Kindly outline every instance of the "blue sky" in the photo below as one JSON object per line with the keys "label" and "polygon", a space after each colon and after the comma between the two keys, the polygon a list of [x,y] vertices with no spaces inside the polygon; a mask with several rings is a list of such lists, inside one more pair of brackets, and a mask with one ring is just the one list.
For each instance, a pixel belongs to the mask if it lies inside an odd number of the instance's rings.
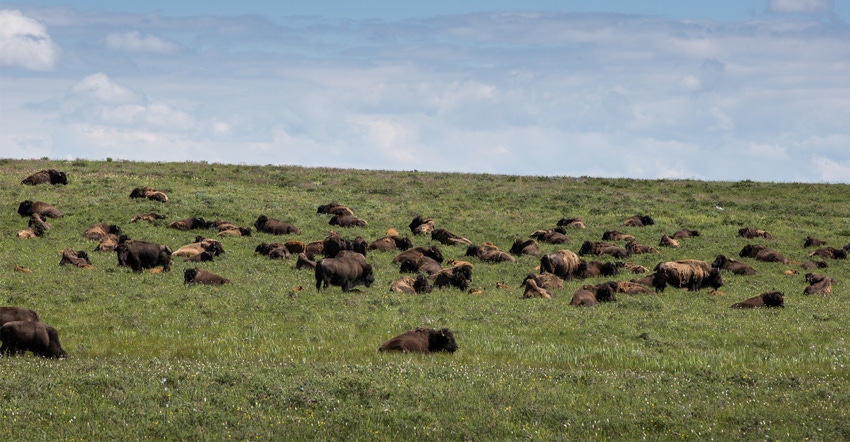
{"label": "blue sky", "polygon": [[0,3],[0,157],[188,161],[539,175],[850,183],[850,2],[842,0],[630,1],[349,2],[173,1],[122,2],[29,0],[26,4]]}

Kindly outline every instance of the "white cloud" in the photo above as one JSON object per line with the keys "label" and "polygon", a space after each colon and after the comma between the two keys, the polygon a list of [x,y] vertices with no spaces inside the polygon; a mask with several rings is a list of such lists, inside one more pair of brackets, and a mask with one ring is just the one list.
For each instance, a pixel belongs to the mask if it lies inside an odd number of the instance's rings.
{"label": "white cloud", "polygon": [[70,88],[70,93],[72,96],[101,103],[110,103],[114,104],[125,103],[133,103],[139,101],[140,97],[135,93],[129,89],[114,82],[104,73],[97,73],[85,77]]}
{"label": "white cloud", "polygon": [[59,54],[59,47],[54,43],[43,24],[31,18],[25,16],[18,10],[0,10],[0,65],[18,66],[33,70],[44,71],[53,69]]}
{"label": "white cloud", "polygon": [[812,165],[816,171],[820,180],[827,182],[841,182],[846,183],[850,174],[850,161],[846,161],[841,163],[832,160],[832,159],[817,155],[812,157]]}
{"label": "white cloud", "polygon": [[123,50],[133,52],[148,52],[164,54],[169,54],[179,52],[179,45],[173,42],[161,39],[152,35],[142,35],[137,31],[131,31],[122,33],[111,33],[107,35],[105,43],[108,48],[118,50]]}
{"label": "white cloud", "polygon": [[834,7],[834,0],[768,0],[768,4],[767,8],[769,12],[777,14],[807,14],[814,15],[827,13],[832,11]]}

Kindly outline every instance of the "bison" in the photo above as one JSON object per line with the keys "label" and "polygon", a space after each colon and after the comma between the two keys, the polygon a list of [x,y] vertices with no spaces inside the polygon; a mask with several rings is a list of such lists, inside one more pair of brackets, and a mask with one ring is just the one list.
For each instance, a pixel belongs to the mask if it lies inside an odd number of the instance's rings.
{"label": "bison", "polygon": [[8,322],[19,321],[40,322],[39,315],[34,310],[22,307],[8,306],[0,307],[0,326]]}
{"label": "bison", "polygon": [[827,295],[832,293],[832,285],[834,281],[832,278],[815,273],[809,273],[804,276],[806,280],[810,285],[804,289],[804,295],[821,294]]}
{"label": "bison", "polygon": [[440,272],[430,276],[430,278],[434,280],[434,286],[438,288],[449,286],[455,287],[461,290],[465,290],[469,287],[469,283],[472,279],[472,266],[463,264],[440,270]]}
{"label": "bison", "polygon": [[213,262],[215,259],[215,255],[209,251],[205,251],[201,253],[193,256],[183,258],[185,262]]}
{"label": "bison", "polygon": [[601,241],[585,241],[582,245],[578,253],[579,256],[592,255],[601,256],[599,255],[607,254],[619,259],[625,258],[631,256],[627,249],[617,245]]}
{"label": "bison", "polygon": [[549,289],[563,288],[563,280],[557,276],[551,273],[545,272],[538,275],[532,274],[534,273],[529,273],[523,281],[523,285],[529,279],[534,279],[536,285],[542,288]]}
{"label": "bison", "polygon": [[612,282],[607,282],[597,285],[587,284],[583,285],[576,290],[571,298],[570,305],[577,306],[593,306],[603,302],[616,302],[616,283]]}
{"label": "bison", "polygon": [[167,226],[171,228],[184,231],[199,229],[209,229],[211,226],[211,222],[206,221],[201,217],[194,217],[185,219],[174,221]]}
{"label": "bison", "polygon": [[772,240],[773,236],[765,230],[756,229],[751,227],[747,227],[739,229],[738,233],[738,237],[742,237],[747,239],[751,239],[759,237],[762,237],[768,240]]}
{"label": "bison", "polygon": [[740,257],[750,257],[762,262],[777,262],[787,264],[788,260],[782,255],[776,251],[762,245],[758,245],[748,244],[743,248],[739,254]]}
{"label": "bison", "polygon": [[625,247],[626,250],[630,255],[643,254],[659,253],[657,249],[651,246],[640,243],[636,241],[628,241]]}
{"label": "bison", "polygon": [[316,266],[316,262],[311,259],[306,253],[302,252],[297,255],[297,259],[295,265],[296,269],[312,269],[314,270]]}
{"label": "bison", "polygon": [[124,266],[129,267],[135,272],[140,272],[145,268],[153,268],[161,265],[164,271],[170,271],[171,258],[172,252],[171,248],[165,245],[143,241],[133,240],[124,240],[119,242],[116,248],[119,266]]}
{"label": "bison", "polygon": [[434,220],[431,218],[427,218],[420,215],[416,215],[411,222],[408,227],[414,235],[426,235],[431,233],[435,228]]}
{"label": "bison", "polygon": [[716,290],[723,285],[722,279],[719,269],[711,267],[707,262],[698,260],[682,260],[678,261],[664,262],[658,264],[655,268],[653,284],[656,292],[663,292],[667,285],[677,288],[685,288],[692,291],[698,290],[710,286]]}
{"label": "bison", "polygon": [[619,232],[615,230],[610,231],[605,231],[603,234],[601,239],[604,241],[635,241],[635,236]]}
{"label": "bison", "polygon": [[727,270],[737,275],[754,275],[759,273],[754,268],[746,264],[727,257],[721,254],[717,256],[715,261],[710,265],[715,268]]}
{"label": "bison", "polygon": [[432,289],[428,279],[425,275],[421,274],[414,277],[405,275],[393,281],[390,288],[391,291],[396,292],[410,294],[417,294],[428,293],[432,291]]}
{"label": "bison", "polygon": [[352,215],[333,215],[327,224],[333,225],[337,225],[344,228],[359,227],[365,227],[368,223],[364,220]]}
{"label": "bison", "polygon": [[163,202],[167,202],[169,199],[167,195],[163,192],[153,188],[145,186],[146,187],[140,187],[134,188],[128,197],[136,199],[145,198],[154,201]]}
{"label": "bison", "polygon": [[491,263],[510,262],[515,263],[517,259],[508,253],[503,251],[493,244],[485,242],[480,246],[470,245],[467,249],[466,256],[475,256],[483,261]]}
{"label": "bison", "polygon": [[671,237],[674,239],[685,239],[700,236],[700,232],[696,230],[680,229],[672,234]]}
{"label": "bison", "polygon": [[562,217],[556,224],[556,226],[563,227],[568,227],[582,229],[586,229],[586,224],[580,218],[572,217]]}
{"label": "bison", "polygon": [[410,249],[413,245],[412,241],[407,237],[401,237],[397,235],[387,235],[374,241],[367,246],[367,250],[377,250],[381,251],[396,250],[402,250],[402,251]]}
{"label": "bison", "polygon": [[28,227],[32,229],[35,232],[40,232],[39,236],[44,232],[53,228],[53,226],[45,221],[42,216],[37,213],[33,213],[30,217],[28,223]]}
{"label": "bison", "polygon": [[399,264],[406,259],[417,259],[423,255],[428,256],[440,263],[444,262],[444,258],[440,250],[437,246],[432,246],[428,247],[422,246],[418,246],[404,251],[394,257],[391,263]]}
{"label": "bison", "polygon": [[573,252],[567,249],[558,251],[547,253],[542,256],[540,262],[540,274],[546,272],[551,273],[563,279],[570,279],[577,275],[580,262],[580,258]]}
{"label": "bison", "polygon": [[123,234],[119,226],[115,225],[111,225],[106,223],[97,223],[84,230],[83,237],[87,239],[99,241],[106,236],[111,234],[119,236]]}
{"label": "bison", "polygon": [[472,245],[472,242],[468,239],[457,235],[445,229],[440,228],[438,229],[434,229],[431,233],[431,239],[439,242],[442,244],[451,246],[456,245]]}
{"label": "bison", "polygon": [[551,244],[572,244],[572,240],[566,235],[566,231],[564,227],[559,226],[551,229],[545,229],[537,230],[529,235],[530,237],[544,243]]}
{"label": "bison", "polygon": [[847,252],[843,249],[838,249],[831,247],[823,247],[813,251],[808,254],[809,257],[816,256],[823,258],[834,259],[847,259]]}
{"label": "bison", "polygon": [[337,233],[333,232],[324,239],[322,247],[323,253],[326,258],[333,258],[343,251],[352,251],[365,256],[367,252],[368,245],[363,237],[358,236],[353,240],[348,240],[343,238]]}
{"label": "bison", "polygon": [[538,285],[536,279],[533,275],[528,275],[524,281],[525,289],[522,298],[541,298],[552,299],[554,296],[553,292],[545,288]]}
{"label": "bison", "polygon": [[443,328],[438,330],[430,328],[419,327],[389,339],[380,346],[379,351],[383,352],[388,351],[394,351],[429,354],[436,352],[445,352],[452,353],[456,351],[458,347],[453,334],[449,329]]}
{"label": "bison", "polygon": [[345,206],[335,202],[330,203],[325,205],[320,205],[317,210],[317,214],[326,214],[342,216],[353,216],[354,212],[349,208]]}
{"label": "bison", "polygon": [[827,245],[827,241],[823,240],[816,239],[810,236],[807,236],[804,241],[803,247],[805,248],[812,247],[818,247]]}
{"label": "bison", "polygon": [[400,272],[405,273],[417,273],[424,272],[430,276],[438,273],[443,270],[440,263],[428,256],[423,255],[416,258],[409,258],[402,261],[400,268]]}
{"label": "bison", "polygon": [[198,267],[188,268],[184,270],[184,284],[198,284],[213,285],[217,286],[231,283],[231,281],[223,277]]}
{"label": "bison", "polygon": [[196,236],[195,242],[181,247],[172,253],[174,256],[189,257],[200,254],[205,251],[212,252],[216,257],[225,253],[222,243],[218,240]]}
{"label": "bison", "polygon": [[624,220],[623,224],[628,227],[642,227],[656,224],[650,216],[642,215],[636,215],[631,217]]}
{"label": "bison", "polygon": [[55,169],[45,169],[32,174],[21,181],[21,184],[31,185],[46,184],[57,185],[55,184],[67,185],[68,183],[66,173]]}
{"label": "bison", "polygon": [[25,200],[19,204],[18,212],[20,216],[26,217],[30,217],[35,213],[39,214],[41,217],[58,218],[62,218],[63,213],[54,206],[50,204],[41,201]]}
{"label": "bison", "polygon": [[784,308],[784,293],[776,291],[772,292],[768,292],[752,297],[740,302],[733,304],[730,308],[773,308],[777,307]]}
{"label": "bison", "polygon": [[158,214],[154,212],[150,212],[143,214],[137,215],[130,219],[130,223],[134,223],[138,221],[145,221],[151,223],[155,222],[156,220],[165,219],[168,217],[165,215]]}
{"label": "bison", "polygon": [[71,264],[78,267],[85,268],[93,268],[93,267],[86,252],[84,251],[76,251],[71,248],[67,248],[62,251],[62,257],[59,263],[61,265]]}
{"label": "bison", "polygon": [[0,348],[0,353],[7,355],[12,354],[23,355],[26,351],[30,351],[36,355],[47,358],[67,358],[67,354],[62,347],[56,330],[52,327],[41,322],[21,321],[11,321],[0,326],[0,340],[2,344]]}
{"label": "bison", "polygon": [[261,232],[278,235],[285,234],[300,234],[301,230],[289,223],[272,218],[270,218],[265,215],[260,215],[255,222],[254,225],[258,232]]}
{"label": "bison", "polygon": [[334,258],[325,258],[316,262],[315,272],[316,288],[318,291],[331,285],[340,286],[343,292],[349,292],[353,287],[361,284],[369,287],[375,280],[372,266],[366,262],[365,256],[358,253],[349,252],[341,254]]}
{"label": "bison", "polygon": [[680,246],[680,241],[677,239],[672,238],[671,236],[664,234],[661,238],[660,243],[659,241],[659,246],[675,248],[679,248]]}
{"label": "bison", "polygon": [[619,274],[619,270],[623,264],[610,262],[602,263],[598,261],[590,261],[580,260],[579,266],[577,270],[576,275],[581,278],[586,278],[602,276],[613,276]]}
{"label": "bison", "polygon": [[516,238],[509,252],[516,255],[524,255],[539,256],[541,252],[540,247],[537,241],[533,239],[529,239],[524,241],[522,239]]}

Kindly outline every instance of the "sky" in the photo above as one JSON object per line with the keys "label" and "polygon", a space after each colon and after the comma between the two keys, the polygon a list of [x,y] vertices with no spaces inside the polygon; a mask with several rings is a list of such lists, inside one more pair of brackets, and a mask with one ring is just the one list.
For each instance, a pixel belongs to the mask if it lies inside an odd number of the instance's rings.
{"label": "sky", "polygon": [[673,0],[523,0],[402,2],[396,1],[183,1],[29,0],[25,3],[0,2],[0,157],[221,163],[548,176],[850,183],[850,0],[747,0],[700,2]]}

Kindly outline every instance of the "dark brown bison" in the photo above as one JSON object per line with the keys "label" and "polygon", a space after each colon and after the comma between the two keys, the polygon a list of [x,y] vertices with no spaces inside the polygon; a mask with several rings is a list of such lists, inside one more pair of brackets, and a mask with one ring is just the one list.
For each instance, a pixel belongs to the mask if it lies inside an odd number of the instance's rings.
{"label": "dark brown bison", "polygon": [[810,247],[818,247],[827,245],[827,241],[823,240],[816,239],[810,236],[807,236],[804,241],[803,247],[807,248]]}
{"label": "dark brown bison", "polygon": [[333,215],[327,224],[333,225],[337,225],[344,228],[357,227],[365,227],[368,223],[364,220],[357,217],[353,215]]}
{"label": "dark brown bison", "polygon": [[422,272],[431,275],[437,274],[443,270],[440,263],[426,255],[422,255],[417,258],[408,258],[401,262],[400,269],[400,273],[418,273]]}
{"label": "dark brown bison", "polygon": [[150,212],[143,214],[137,215],[130,219],[130,223],[134,223],[138,221],[145,221],[151,223],[155,222],[157,220],[164,219],[168,218],[164,215],[158,214],[154,212]]}
{"label": "dark brown bison", "polygon": [[336,258],[325,258],[316,262],[315,272],[316,288],[318,291],[331,285],[340,286],[343,292],[349,292],[353,287],[361,284],[369,287],[375,280],[372,266],[366,262],[365,256],[358,253],[350,252],[346,253],[340,253]]}
{"label": "dark brown bison", "polygon": [[621,268],[622,264],[611,262],[604,263],[597,261],[590,261],[580,260],[579,266],[576,273],[579,278],[586,278],[602,276],[613,276],[619,274],[619,269]]}
{"label": "dark brown bison", "polygon": [[532,274],[534,273],[529,273],[523,281],[523,285],[529,279],[534,279],[537,286],[548,289],[555,289],[563,287],[563,280],[557,276],[551,273],[545,272],[538,275]]}
{"label": "dark brown bison", "polygon": [[188,268],[184,270],[184,284],[196,284],[213,285],[217,286],[231,283],[231,281],[221,276],[208,271],[202,268],[196,267],[192,268]]}
{"label": "dark brown bison", "polygon": [[327,258],[333,258],[343,251],[353,251],[365,256],[367,252],[368,245],[364,238],[358,236],[353,240],[344,239],[337,233],[333,232],[326,237],[323,241],[323,255]]}
{"label": "dark brown bison", "polygon": [[655,268],[653,286],[657,292],[663,292],[667,285],[676,288],[685,288],[691,291],[695,291],[707,287],[711,287],[716,290],[723,285],[722,279],[719,269],[711,267],[707,262],[698,260],[681,260],[679,261],[663,262],[658,264]]}
{"label": "dark brown bison", "polygon": [[586,229],[586,225],[584,221],[579,218],[573,217],[564,217],[559,220],[556,224],[556,226],[563,227],[568,227],[582,229]]}
{"label": "dark brown bison", "polygon": [[185,219],[174,221],[167,226],[171,228],[184,231],[199,229],[208,229],[211,227],[211,223],[205,220],[201,217],[194,217]]}
{"label": "dark brown bison", "polygon": [[408,227],[414,235],[421,235],[430,234],[435,228],[434,220],[431,218],[427,218],[420,215],[414,217]]}
{"label": "dark brown bison", "polygon": [[650,216],[642,215],[636,215],[631,217],[624,220],[623,225],[630,227],[642,227],[656,224]]}
{"label": "dark brown bison", "polygon": [[510,262],[515,264],[516,258],[508,253],[503,251],[493,244],[485,242],[481,246],[471,245],[467,248],[466,256],[474,256],[485,262],[492,263]]}
{"label": "dark brown bison", "polygon": [[461,264],[449,268],[443,269],[439,272],[429,277],[434,281],[433,287],[442,288],[448,286],[452,286],[464,291],[469,287],[469,283],[472,279],[472,266],[465,264]]}
{"label": "dark brown bison", "polygon": [[564,227],[557,227],[550,229],[543,229],[537,230],[529,235],[532,238],[544,243],[551,244],[572,244],[572,240],[566,235],[566,231]]}
{"label": "dark brown bison", "polygon": [[90,259],[85,251],[76,251],[71,248],[67,248],[62,251],[62,257],[58,265],[63,265],[70,264],[78,267],[85,268],[93,268]]}
{"label": "dark brown bison", "polygon": [[311,259],[306,253],[302,252],[297,255],[297,259],[295,265],[296,269],[310,269],[314,270],[316,266],[316,262]]}
{"label": "dark brown bison", "polygon": [[680,241],[671,237],[669,235],[663,234],[660,241],[658,245],[664,247],[679,248],[680,246]]}
{"label": "dark brown bison", "polygon": [[659,253],[657,249],[651,246],[640,243],[636,241],[628,241],[625,248],[630,255],[644,254],[653,253]]}
{"label": "dark brown bison", "polygon": [[804,289],[804,295],[821,294],[827,295],[832,293],[832,285],[834,281],[832,278],[815,273],[809,273],[805,275],[806,282],[810,284],[809,286]]}
{"label": "dark brown bison", "polygon": [[154,201],[163,202],[167,202],[169,199],[167,195],[163,192],[153,188],[145,186],[146,187],[138,187],[133,189],[130,194],[129,197],[134,199],[138,198],[147,199]]}
{"label": "dark brown bison", "polygon": [[816,256],[823,258],[834,259],[847,259],[847,251],[842,249],[838,249],[831,247],[823,247],[813,251],[808,254],[809,257]]}
{"label": "dark brown bison", "polygon": [[205,251],[201,253],[190,257],[184,258],[184,262],[213,262],[215,259],[215,255],[209,251]]}
{"label": "dark brown bison", "polygon": [[412,241],[407,237],[401,237],[397,235],[387,235],[374,241],[367,246],[367,250],[377,250],[381,251],[396,250],[402,250],[402,251],[410,249],[413,245]]}
{"label": "dark brown bison", "polygon": [[748,244],[743,248],[739,254],[740,257],[748,257],[753,258],[759,261],[768,262],[777,262],[787,264],[788,260],[782,255],[776,251],[762,245],[758,245]]}
{"label": "dark brown bison", "polygon": [[440,228],[434,229],[431,233],[431,239],[439,242],[442,244],[451,246],[458,245],[472,245],[472,242],[468,239],[457,235],[445,229]]}
{"label": "dark brown bison", "polygon": [[671,235],[672,238],[677,239],[685,239],[693,237],[697,237],[701,234],[696,230],[680,229]]}
{"label": "dark brown bison", "polygon": [[0,326],[8,322],[19,321],[39,322],[39,316],[34,310],[22,307],[8,306],[0,307]]}
{"label": "dark brown bison", "polygon": [[30,217],[28,223],[28,227],[36,232],[40,232],[39,236],[48,230],[52,230],[53,226],[45,221],[38,213],[33,213]]}
{"label": "dark brown bison", "polygon": [[522,298],[542,298],[551,299],[555,296],[552,291],[538,285],[536,279],[533,275],[529,275],[523,282],[525,287],[524,292]]}
{"label": "dark brown bison", "polygon": [[423,255],[428,256],[440,263],[444,262],[444,258],[438,246],[432,246],[428,247],[422,246],[417,246],[404,251],[393,258],[392,263],[399,264],[406,259],[413,259],[418,260],[419,257]]}
{"label": "dark brown bison", "polygon": [[272,218],[270,218],[265,215],[260,215],[254,224],[254,226],[258,232],[261,232],[278,235],[285,234],[300,234],[301,230],[291,224]]}
{"label": "dark brown bison", "polygon": [[[269,256],[272,252],[276,250],[281,249],[285,250],[287,256],[292,253],[286,248],[285,244],[277,242],[268,243],[262,242],[257,245],[254,251],[260,254],[265,256]],[[279,252],[278,255],[283,254]]]}
{"label": "dark brown bison", "polygon": [[617,245],[601,241],[585,241],[582,245],[578,253],[579,256],[592,255],[599,256],[605,254],[609,255],[615,258],[621,259],[630,256],[630,254],[627,249]]}
{"label": "dark brown bison", "polygon": [[806,270],[809,270],[817,268],[828,268],[829,266],[826,262],[822,261],[808,261],[801,264],[800,263],[800,267]]}
{"label": "dark brown bison", "polygon": [[733,304],[730,308],[772,308],[777,307],[784,308],[784,293],[776,291],[772,292],[768,292],[752,297],[740,302]]}
{"label": "dark brown bison", "polygon": [[524,240],[517,238],[514,242],[509,252],[517,256],[522,255],[539,256],[541,252],[540,247],[537,241],[533,239]]}
{"label": "dark brown bison", "polygon": [[325,205],[320,205],[317,210],[317,214],[326,214],[342,216],[353,216],[354,212],[349,208],[345,206],[335,202],[330,203]]}
{"label": "dark brown bison", "polygon": [[45,358],[67,358],[67,354],[62,347],[56,330],[52,327],[41,322],[19,321],[11,321],[0,326],[0,340],[2,344],[0,351],[3,355],[16,354],[21,355],[28,351]]}
{"label": "dark brown bison", "polygon": [[388,351],[393,351],[429,354],[436,352],[445,352],[452,353],[456,351],[458,347],[453,334],[449,329],[445,328],[438,330],[430,328],[418,327],[389,339],[380,346],[379,351],[383,352]]}
{"label": "dark brown bison", "polygon": [[612,282],[607,282],[597,285],[587,284],[583,285],[576,290],[571,298],[570,305],[577,306],[593,306],[603,302],[616,302],[616,283]]}
{"label": "dark brown bison", "polygon": [[172,253],[174,256],[189,257],[200,254],[205,251],[212,252],[216,257],[225,253],[223,245],[219,240],[197,236],[195,242],[181,247]]}
{"label": "dark brown bison", "polygon": [[19,204],[18,212],[20,216],[29,217],[34,213],[38,214],[42,217],[57,218],[61,218],[64,214],[54,206],[50,204],[41,201],[25,200]]}
{"label": "dark brown bison", "polygon": [[119,236],[123,234],[119,226],[115,225],[111,225],[106,223],[96,223],[85,230],[82,237],[92,240],[100,241],[104,237],[111,234]]}
{"label": "dark brown bison", "polygon": [[135,272],[140,272],[145,268],[153,268],[161,265],[164,271],[170,271],[171,258],[172,252],[171,248],[165,245],[143,241],[133,240],[122,240],[116,248],[118,260],[118,265],[129,267]]}
{"label": "dark brown bison", "polygon": [[54,185],[56,184],[67,185],[68,183],[66,173],[55,169],[46,169],[35,173],[27,177],[21,181],[21,184],[33,185],[42,184],[50,184]]}
{"label": "dark brown bison", "polygon": [[580,263],[580,258],[573,252],[567,249],[558,251],[547,253],[542,256],[540,262],[540,274],[546,272],[551,273],[563,279],[570,279],[577,275],[578,270]]}
{"label": "dark brown bison", "polygon": [[721,254],[717,256],[711,266],[720,269],[727,270],[737,275],[754,275],[759,273],[754,268],[746,264],[727,257]]}
{"label": "dark brown bison", "polygon": [[747,239],[751,239],[759,237],[762,237],[768,240],[773,239],[773,236],[765,230],[756,229],[751,227],[747,227],[739,229],[738,233],[738,237],[742,237]]}
{"label": "dark brown bison", "polygon": [[230,222],[222,220],[216,220],[209,223],[209,227],[218,231],[218,236],[252,236],[253,230],[249,227],[239,226]]}
{"label": "dark brown bison", "polygon": [[615,230],[610,231],[605,231],[603,234],[601,239],[604,241],[635,241],[635,236],[619,232]]}
{"label": "dark brown bison", "polygon": [[429,280],[425,275],[421,274],[414,277],[406,275],[393,281],[390,288],[391,291],[396,292],[410,294],[417,294],[430,293],[432,290]]}

